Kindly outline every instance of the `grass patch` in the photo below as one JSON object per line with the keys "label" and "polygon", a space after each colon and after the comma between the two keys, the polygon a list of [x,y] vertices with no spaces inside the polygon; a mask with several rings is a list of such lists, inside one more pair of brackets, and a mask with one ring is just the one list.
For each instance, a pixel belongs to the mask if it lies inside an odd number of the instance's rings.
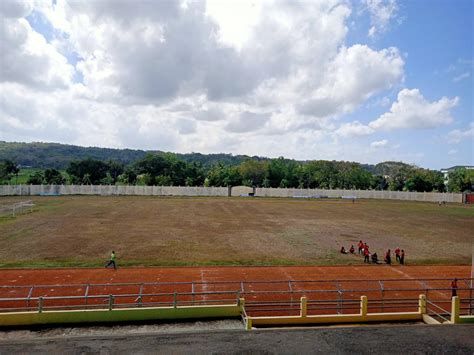
{"label": "grass patch", "polygon": [[[328,201],[263,198],[256,199],[244,198],[121,196],[50,196],[31,198],[36,205],[33,213],[24,214],[15,218],[9,217],[0,218],[0,267],[103,267],[111,250],[117,251],[119,266],[226,266],[363,265],[362,257],[344,256],[339,253],[340,246],[356,245],[359,239],[365,240],[382,259],[385,250],[399,246],[407,251],[407,262],[412,265],[469,264],[474,224],[474,206],[448,205],[440,207],[431,203],[375,200],[361,200],[354,204],[350,201]],[[25,197],[10,197],[3,199],[3,204],[21,201]]]}

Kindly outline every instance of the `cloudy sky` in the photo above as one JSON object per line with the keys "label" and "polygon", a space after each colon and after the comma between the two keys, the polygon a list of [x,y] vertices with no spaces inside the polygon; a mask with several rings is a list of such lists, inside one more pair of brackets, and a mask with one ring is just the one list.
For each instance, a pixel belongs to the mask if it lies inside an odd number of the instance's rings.
{"label": "cloudy sky", "polygon": [[473,23],[474,12],[472,0],[401,0],[247,1],[128,1],[124,0],[66,1],[61,0],[23,1],[1,0],[0,8],[0,140],[28,142],[36,141],[65,143],[86,146],[150,149],[178,152],[226,153],[309,159],[347,160],[372,163],[388,160],[399,160],[435,169],[460,164],[473,164],[474,117],[473,112]]}

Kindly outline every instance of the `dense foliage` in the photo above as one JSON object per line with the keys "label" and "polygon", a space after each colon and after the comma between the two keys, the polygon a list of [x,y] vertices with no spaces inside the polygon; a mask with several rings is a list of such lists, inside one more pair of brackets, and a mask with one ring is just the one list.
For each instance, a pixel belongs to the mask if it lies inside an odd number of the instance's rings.
{"label": "dense foliage", "polygon": [[[372,165],[349,162],[316,160],[312,161],[297,161],[281,157],[276,159],[220,154],[205,155],[197,153],[185,154],[94,148],[86,148],[57,144],[33,143],[0,143],[0,154],[13,147],[17,147],[16,155],[20,156],[19,152],[32,151],[34,158],[28,158],[36,167],[47,166],[45,170],[35,169],[25,181],[29,184],[124,184],[149,185],[200,186],[230,186],[243,185],[260,187],[346,189],[368,189],[402,191],[446,191],[459,192],[472,190],[474,182],[474,171],[461,169],[451,173],[448,186],[444,186],[444,178],[440,172],[421,168],[403,163],[390,161]],[[24,159],[16,160],[7,159],[0,163],[0,183],[16,183],[14,178],[18,179],[18,172]],[[71,153],[55,160],[50,156],[46,157],[45,152],[62,154]],[[55,168],[62,165],[69,160],[63,170]],[[82,155],[86,158],[71,159]]]}

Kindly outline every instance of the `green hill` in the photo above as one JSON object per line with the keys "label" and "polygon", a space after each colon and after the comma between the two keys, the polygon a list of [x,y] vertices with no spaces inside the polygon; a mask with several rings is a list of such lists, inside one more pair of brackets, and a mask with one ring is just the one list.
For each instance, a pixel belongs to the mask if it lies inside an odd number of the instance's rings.
{"label": "green hill", "polygon": [[[71,161],[89,158],[105,161],[112,160],[120,162],[127,165],[143,157],[150,152],[161,152],[159,151],[150,151],[127,149],[118,149],[91,147],[85,147],[54,143],[21,143],[0,141],[0,161],[6,159],[11,160],[23,167],[66,169]],[[206,166],[211,166],[218,162],[222,162],[228,165],[237,165],[249,158],[261,160],[266,158],[252,157],[241,155],[235,156],[231,154],[212,154],[190,153],[188,154],[176,154],[179,158],[187,162],[199,162]]]}

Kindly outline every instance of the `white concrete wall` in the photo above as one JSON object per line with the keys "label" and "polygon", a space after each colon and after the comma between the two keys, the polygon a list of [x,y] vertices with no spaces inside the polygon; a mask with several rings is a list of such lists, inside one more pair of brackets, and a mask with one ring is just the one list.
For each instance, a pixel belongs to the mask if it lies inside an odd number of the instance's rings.
{"label": "white concrete wall", "polygon": [[[92,185],[0,185],[0,196],[23,195],[21,196],[42,195],[130,195],[155,196],[228,196],[228,191],[227,187],[189,187],[167,186],[126,186]],[[361,199],[386,199],[437,202],[442,201],[458,203],[462,203],[462,194],[456,193],[416,192],[392,191],[360,190],[336,190],[281,188],[256,188],[256,196],[263,197],[310,197],[314,198],[326,196],[330,198],[337,198],[354,196]],[[232,188],[232,196],[248,195],[254,189],[244,186],[237,186]]]}

